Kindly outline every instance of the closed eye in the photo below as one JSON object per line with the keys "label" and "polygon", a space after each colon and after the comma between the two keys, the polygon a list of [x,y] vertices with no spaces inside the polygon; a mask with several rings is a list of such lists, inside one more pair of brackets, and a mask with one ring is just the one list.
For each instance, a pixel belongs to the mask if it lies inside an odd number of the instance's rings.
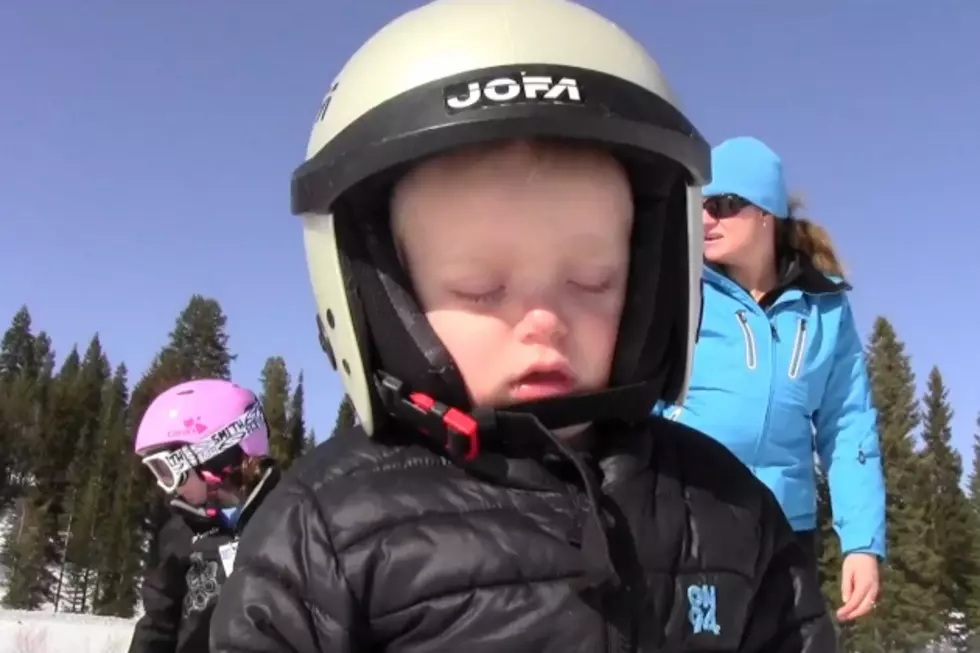
{"label": "closed eye", "polygon": [[489,291],[476,293],[457,290],[451,291],[454,296],[465,301],[477,304],[490,303],[499,299],[503,296],[505,288],[501,285],[494,289]]}
{"label": "closed eye", "polygon": [[601,294],[610,290],[614,284],[612,278],[599,283],[588,283],[576,281],[569,281],[569,284],[573,286],[576,289],[591,294]]}

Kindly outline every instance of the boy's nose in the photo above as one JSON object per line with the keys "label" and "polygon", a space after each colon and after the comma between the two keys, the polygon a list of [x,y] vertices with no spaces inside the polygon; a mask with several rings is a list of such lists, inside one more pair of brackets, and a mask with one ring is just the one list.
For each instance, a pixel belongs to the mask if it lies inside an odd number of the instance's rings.
{"label": "boy's nose", "polygon": [[518,335],[521,341],[528,344],[553,344],[563,338],[568,332],[565,324],[556,311],[546,308],[535,308],[528,311],[524,318],[518,325]]}

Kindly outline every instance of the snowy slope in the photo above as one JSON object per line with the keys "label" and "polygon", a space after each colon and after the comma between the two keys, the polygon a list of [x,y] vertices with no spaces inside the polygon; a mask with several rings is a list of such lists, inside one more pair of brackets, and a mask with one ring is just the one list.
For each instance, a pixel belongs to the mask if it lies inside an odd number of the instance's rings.
{"label": "snowy slope", "polygon": [[77,614],[0,610],[0,650],[4,653],[126,653],[135,621],[116,618]]}
{"label": "snowy slope", "polygon": [[[127,653],[135,620],[77,614],[54,613],[50,605],[39,611],[0,610],[0,653]],[[0,548],[11,524],[12,520],[9,515],[0,515]],[[0,596],[2,596],[6,583],[6,571],[0,564]]]}

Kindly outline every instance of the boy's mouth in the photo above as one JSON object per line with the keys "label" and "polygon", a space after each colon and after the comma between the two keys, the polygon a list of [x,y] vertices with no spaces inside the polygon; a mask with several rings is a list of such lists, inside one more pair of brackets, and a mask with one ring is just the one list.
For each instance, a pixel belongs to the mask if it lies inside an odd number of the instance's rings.
{"label": "boy's mouth", "polygon": [[553,365],[551,366],[533,366],[516,380],[513,384],[512,397],[519,401],[531,401],[548,397],[569,394],[575,390],[577,383],[570,369],[564,365]]}

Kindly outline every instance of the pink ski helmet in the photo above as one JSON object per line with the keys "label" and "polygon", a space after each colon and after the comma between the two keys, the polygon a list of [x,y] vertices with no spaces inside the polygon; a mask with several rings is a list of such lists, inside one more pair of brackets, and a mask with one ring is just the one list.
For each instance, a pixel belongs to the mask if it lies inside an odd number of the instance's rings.
{"label": "pink ski helmet", "polygon": [[181,383],[165,391],[155,398],[146,411],[139,425],[134,444],[134,451],[154,474],[160,487],[167,492],[174,492],[184,483],[188,471],[201,468],[206,480],[216,480],[217,470],[208,469],[218,463],[219,468],[227,467],[229,454],[263,457],[269,454],[268,427],[261,403],[253,392],[229,381],[218,379],[203,379]]}

